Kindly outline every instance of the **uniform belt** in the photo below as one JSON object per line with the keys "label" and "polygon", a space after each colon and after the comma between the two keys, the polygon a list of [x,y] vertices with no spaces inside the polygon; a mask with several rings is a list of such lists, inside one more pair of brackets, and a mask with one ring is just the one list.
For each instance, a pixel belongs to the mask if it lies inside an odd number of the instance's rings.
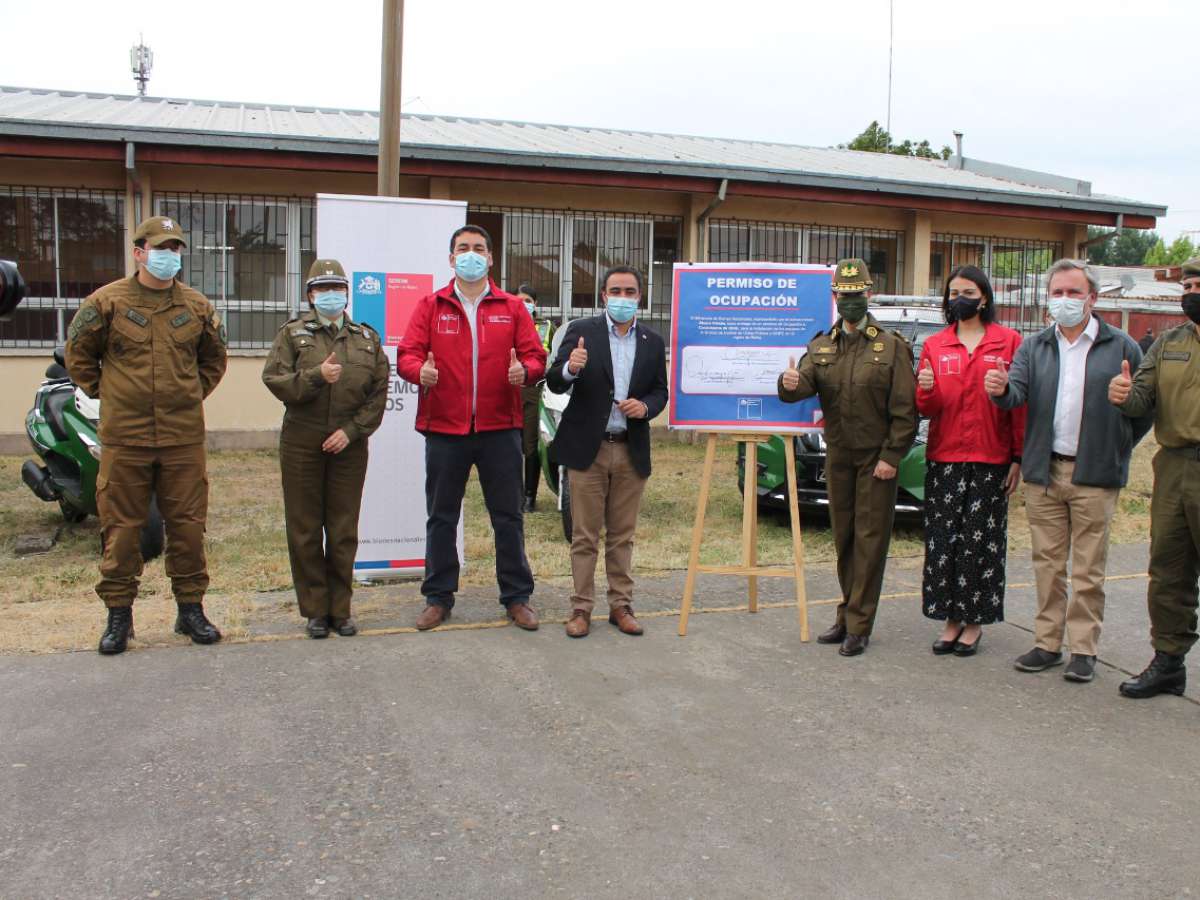
{"label": "uniform belt", "polygon": [[620,432],[606,432],[604,435],[604,441],[611,443],[626,443],[628,440],[628,434],[625,430]]}
{"label": "uniform belt", "polygon": [[1051,457],[1053,460],[1074,463],[1076,460],[1076,456],[1071,456],[1060,454],[1056,452],[1052,452]]}
{"label": "uniform belt", "polygon": [[1166,452],[1192,459],[1200,460],[1200,445],[1191,445],[1193,446],[1175,447],[1163,447]]}

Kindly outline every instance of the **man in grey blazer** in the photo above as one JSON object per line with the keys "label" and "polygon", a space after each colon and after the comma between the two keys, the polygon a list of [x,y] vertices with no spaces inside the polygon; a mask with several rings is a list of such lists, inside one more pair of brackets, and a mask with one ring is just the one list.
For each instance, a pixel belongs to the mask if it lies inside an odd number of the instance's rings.
{"label": "man in grey blazer", "polygon": [[[1054,325],[1023,341],[1008,372],[1002,362],[985,375],[985,389],[997,405],[1007,409],[1029,405],[1022,464],[1038,601],[1034,648],[1014,661],[1018,671],[1037,672],[1062,663],[1064,631],[1072,654],[1063,677],[1076,682],[1092,681],[1103,618],[1109,527],[1120,489],[1126,484],[1132,449],[1150,428],[1150,418],[1126,419],[1108,400],[1108,382],[1121,372],[1124,361],[1135,371],[1143,356],[1139,347],[1127,334],[1092,314],[1098,295],[1098,280],[1085,262],[1065,259],[1053,263],[1046,274],[1047,308]],[[1071,562],[1071,598],[1067,596],[1068,556]]]}

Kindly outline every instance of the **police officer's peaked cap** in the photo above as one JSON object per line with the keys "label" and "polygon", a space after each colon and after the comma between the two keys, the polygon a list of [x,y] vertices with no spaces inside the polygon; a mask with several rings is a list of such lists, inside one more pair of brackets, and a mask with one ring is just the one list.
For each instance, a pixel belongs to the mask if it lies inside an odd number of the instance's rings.
{"label": "police officer's peaked cap", "polygon": [[832,287],[834,291],[842,293],[858,293],[868,290],[873,284],[867,265],[861,258],[848,258],[841,260],[837,263],[833,277]]}
{"label": "police officer's peaked cap", "polygon": [[1200,255],[1186,261],[1181,264],[1181,278],[1193,277],[1200,276]]}
{"label": "police officer's peaked cap", "polygon": [[348,285],[349,282],[342,265],[336,259],[316,259],[309,270],[306,282],[306,290],[314,286],[324,284],[333,284]]}
{"label": "police officer's peaked cap", "polygon": [[168,241],[176,240],[186,246],[187,242],[183,229],[178,221],[169,217],[158,216],[150,218],[142,222],[135,231],[133,238],[134,243],[140,240],[144,239],[148,247],[158,247]]}

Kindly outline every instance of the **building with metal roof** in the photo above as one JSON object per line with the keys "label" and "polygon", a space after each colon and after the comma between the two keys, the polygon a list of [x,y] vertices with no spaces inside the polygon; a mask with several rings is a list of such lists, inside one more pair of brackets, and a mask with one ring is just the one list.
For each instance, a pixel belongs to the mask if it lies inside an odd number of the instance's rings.
{"label": "building with metal roof", "polygon": [[[881,292],[910,295],[938,294],[951,268],[967,262],[983,267],[1011,299],[1021,320],[1041,318],[1038,272],[1057,256],[1086,255],[1087,226],[1150,228],[1167,211],[1163,205],[1099,193],[1088,181],[957,156],[942,160],[758,141],[406,113],[401,123],[401,195],[466,200],[469,220],[485,226],[494,237],[499,280],[508,288],[527,281],[537,289],[543,312],[565,320],[597,308],[599,272],[612,263],[632,263],[646,272],[649,283],[645,320],[662,327],[669,317],[671,265],[677,261],[761,261],[829,263],[850,255],[866,258]],[[9,323],[0,323],[0,355],[40,355],[62,337],[82,296],[131,269],[128,236],[147,215],[171,214],[193,235],[183,276],[216,302],[228,321],[232,346],[249,357],[265,351],[277,326],[301,303],[301,277],[315,253],[314,198],[317,193],[374,194],[379,116],[375,112],[0,87],[0,256],[17,258],[35,294]],[[257,427],[277,413],[269,398],[258,408],[224,391],[210,416],[221,428]]]}

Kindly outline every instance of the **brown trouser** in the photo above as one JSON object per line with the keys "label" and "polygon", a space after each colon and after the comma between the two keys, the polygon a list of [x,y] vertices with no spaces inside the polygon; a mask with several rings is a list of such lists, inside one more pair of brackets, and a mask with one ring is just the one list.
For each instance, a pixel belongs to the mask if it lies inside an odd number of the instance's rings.
{"label": "brown trouser", "polygon": [[523,456],[528,457],[536,455],[538,451],[540,402],[542,394],[543,386],[540,382],[534,385],[521,388],[523,416],[522,441]]}
{"label": "brown trouser", "polygon": [[586,470],[568,470],[572,525],[571,564],[574,587],[572,609],[591,614],[595,600],[594,578],[602,527],[605,533],[605,562],[608,585],[608,601],[611,610],[631,605],[633,596],[632,557],[638,515],[647,479],[638,474],[630,459],[628,444],[603,441],[592,465]]}
{"label": "brown trouser", "polygon": [[279,453],[282,477],[286,534],[292,575],[301,615],[307,618],[331,617],[346,618],[350,616],[354,562],[358,546],[358,521],[368,461],[367,441],[359,438],[337,454],[323,452],[321,446],[328,435],[321,431],[285,424],[281,432]]}
{"label": "brown trouser", "polygon": [[[1031,532],[1032,556],[1038,595],[1038,608],[1035,620],[1035,645],[1050,652],[1060,653],[1065,630],[1071,653],[1095,657],[1102,624],[1105,599],[1105,577],[1110,522],[1120,489],[1076,485],[1071,482],[1075,464],[1070,461],[1051,459],[1049,485],[1027,484],[1025,488],[1027,517]],[[1071,599],[1067,600],[1067,579],[1068,557],[1071,564]]]}
{"label": "brown trouser", "polygon": [[103,445],[96,492],[104,549],[96,591],[107,607],[130,607],[136,598],[143,565],[139,537],[148,515],[152,495],[156,495],[166,532],[165,567],[177,602],[200,602],[209,584],[204,544],[208,497],[205,446],[201,443],[161,448]]}
{"label": "brown trouser", "polygon": [[1190,451],[1162,448],[1154,458],[1154,481],[1152,505],[1148,600],[1152,642],[1155,650],[1175,655],[1185,655],[1197,640],[1197,610],[1200,597],[1200,459],[1195,448]]}
{"label": "brown trouser", "polygon": [[857,450],[836,448],[829,446],[826,467],[830,516],[836,549],[838,577],[843,599],[837,608],[836,621],[852,635],[871,635],[878,606],[893,526],[898,485],[896,477],[885,480],[873,477],[880,451],[876,448]]}

